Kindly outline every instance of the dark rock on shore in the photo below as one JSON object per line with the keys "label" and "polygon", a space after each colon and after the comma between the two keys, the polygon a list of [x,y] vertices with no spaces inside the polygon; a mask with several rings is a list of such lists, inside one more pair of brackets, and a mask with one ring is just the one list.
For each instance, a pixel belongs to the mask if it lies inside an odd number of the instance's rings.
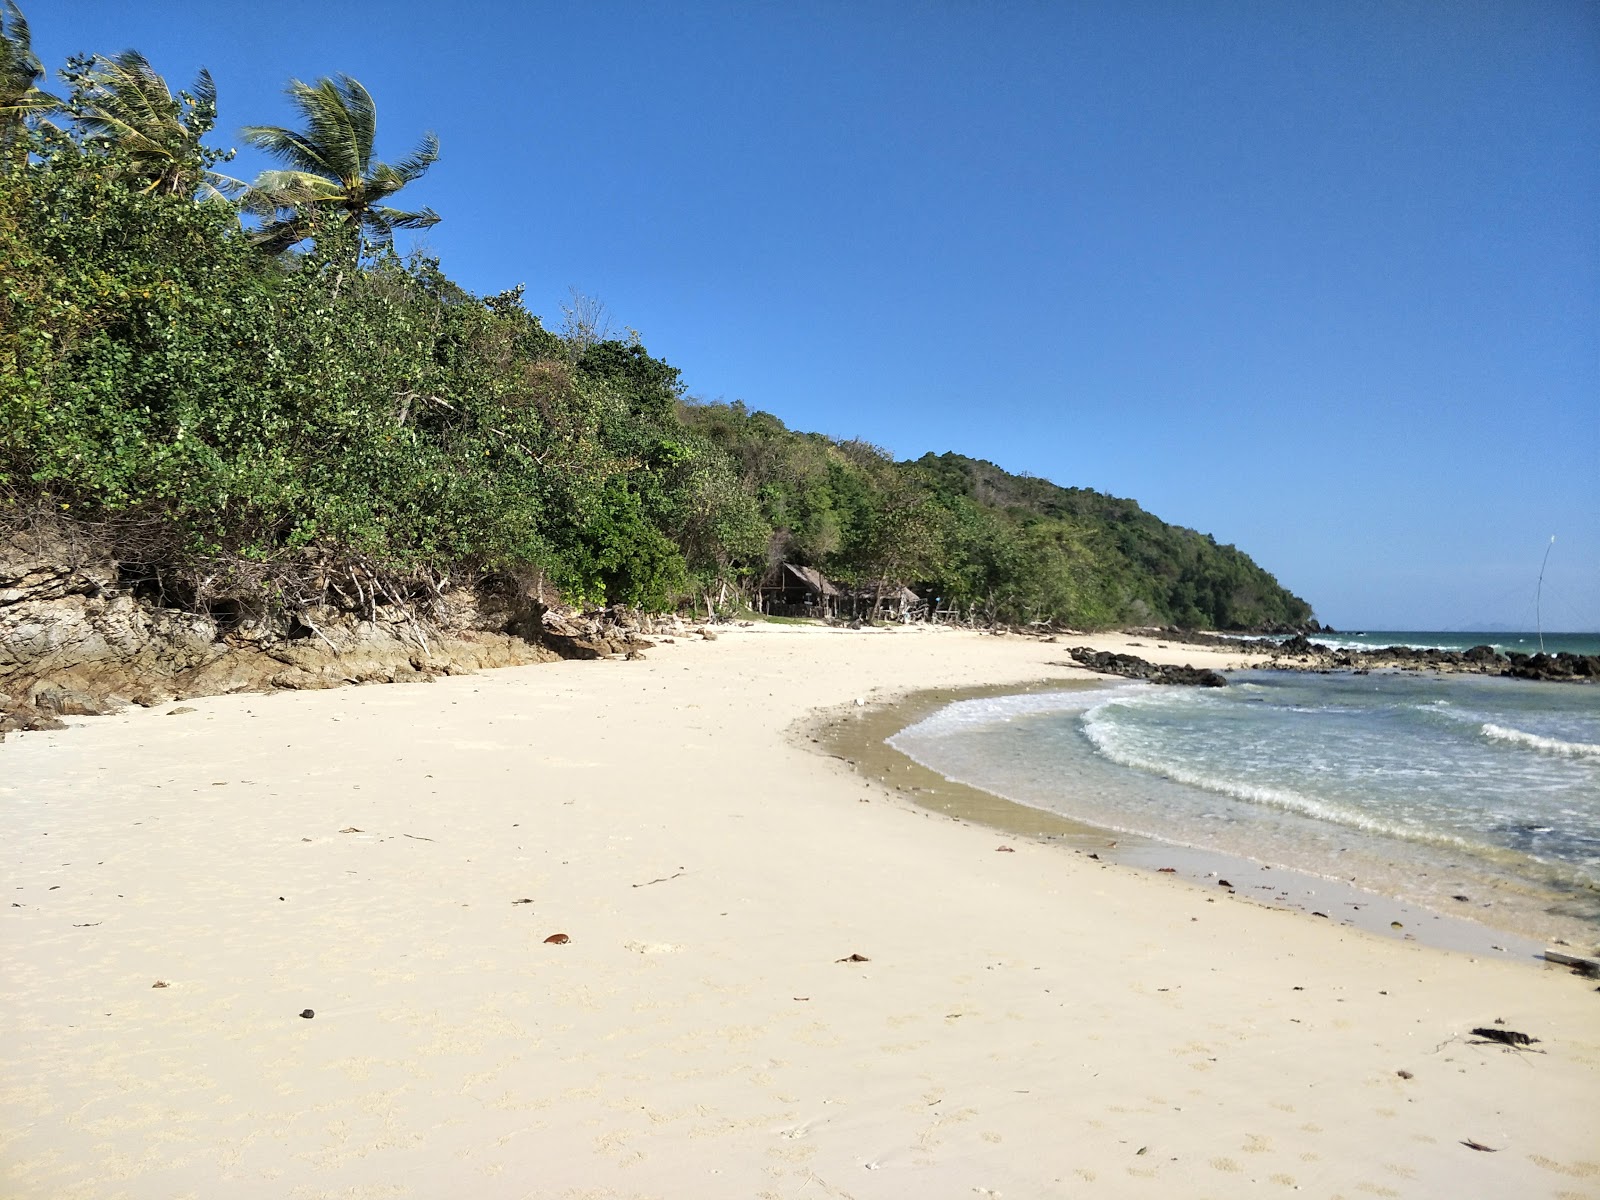
{"label": "dark rock on shore", "polygon": [[1180,666],[1154,664],[1137,656],[1100,651],[1085,647],[1075,647],[1068,651],[1075,663],[1100,673],[1145,680],[1154,683],[1184,686],[1218,687],[1226,686],[1226,679],[1218,672],[1186,665]]}

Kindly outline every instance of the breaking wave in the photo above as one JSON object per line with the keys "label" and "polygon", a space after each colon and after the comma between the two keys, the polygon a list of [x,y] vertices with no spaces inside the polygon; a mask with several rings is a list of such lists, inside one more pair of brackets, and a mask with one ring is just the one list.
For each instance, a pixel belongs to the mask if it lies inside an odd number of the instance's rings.
{"label": "breaking wave", "polygon": [[1545,753],[1578,758],[1600,757],[1600,744],[1571,742],[1556,738],[1548,737],[1492,723],[1485,723],[1480,728],[1481,735],[1491,740],[1524,746]]}

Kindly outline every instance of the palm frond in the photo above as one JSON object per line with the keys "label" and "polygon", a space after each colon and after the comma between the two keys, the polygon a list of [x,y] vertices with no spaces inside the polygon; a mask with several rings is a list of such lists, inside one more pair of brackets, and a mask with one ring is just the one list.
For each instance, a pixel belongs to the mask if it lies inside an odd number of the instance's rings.
{"label": "palm frond", "polygon": [[11,109],[24,96],[35,89],[34,84],[45,74],[41,64],[31,47],[31,32],[25,18],[12,0],[5,0],[0,6],[0,107]]}
{"label": "palm frond", "polygon": [[136,174],[147,182],[146,190],[175,195],[225,194],[233,182],[222,176],[212,177],[209,167],[219,156],[203,147],[201,139],[215,124],[216,86],[208,71],[200,70],[193,91],[174,96],[166,81],[139,52],[131,50],[112,56],[93,55],[81,80],[81,92],[72,117],[86,133],[105,140],[126,154]]}
{"label": "palm frond", "polygon": [[431,227],[439,222],[442,218],[430,208],[425,208],[417,212],[408,212],[387,207],[379,206],[370,210],[392,228],[423,229]]}
{"label": "palm frond", "polygon": [[376,105],[370,94],[360,82],[349,76],[340,74],[336,87],[352,138],[352,145],[363,174],[372,157],[375,143],[376,125]]}
{"label": "palm frond", "polygon": [[246,143],[288,163],[298,171],[337,177],[338,173],[334,166],[326,160],[323,148],[296,131],[276,126],[246,126],[241,131],[241,136]]}
{"label": "palm frond", "polygon": [[88,78],[90,86],[90,108],[86,118],[90,123],[104,119],[141,132],[151,141],[159,141],[158,132],[177,127],[177,104],[163,78],[138,51],[129,50],[110,58],[95,56],[95,65]]}
{"label": "palm frond", "polygon": [[217,172],[207,170],[199,185],[200,198],[204,200],[217,199],[233,201],[249,189],[249,185],[240,179]]}
{"label": "palm frond", "polygon": [[438,138],[431,132],[427,132],[411,154],[393,164],[391,168],[400,178],[402,183],[412,182],[426,172],[429,167],[438,161],[440,148]]}
{"label": "palm frond", "polygon": [[28,22],[13,0],[4,0],[0,5],[0,36],[17,47],[21,52],[31,56],[31,32]]}
{"label": "palm frond", "polygon": [[271,254],[280,254],[299,242],[311,236],[313,231],[309,220],[301,215],[265,223],[261,228],[249,233],[251,242]]}
{"label": "palm frond", "polygon": [[[362,178],[371,154],[371,98],[358,83],[342,76],[338,80],[323,78],[313,86],[294,81],[290,85],[291,97],[308,125],[307,139],[317,146],[329,169],[349,185]],[[360,110],[364,103],[367,110],[364,115]]]}
{"label": "palm frond", "polygon": [[31,88],[15,97],[10,103],[0,103],[0,119],[11,118],[20,120],[35,115],[41,115],[56,111],[63,107],[63,103],[58,97],[37,88]]}
{"label": "palm frond", "polygon": [[207,69],[202,68],[197,75],[193,89],[193,93],[197,104],[205,106],[214,114],[217,102],[217,90],[213,78]]}
{"label": "palm frond", "polygon": [[253,202],[268,204],[275,209],[293,208],[307,205],[341,203],[346,197],[338,182],[316,173],[296,171],[268,171],[261,173],[250,187],[248,193]]}

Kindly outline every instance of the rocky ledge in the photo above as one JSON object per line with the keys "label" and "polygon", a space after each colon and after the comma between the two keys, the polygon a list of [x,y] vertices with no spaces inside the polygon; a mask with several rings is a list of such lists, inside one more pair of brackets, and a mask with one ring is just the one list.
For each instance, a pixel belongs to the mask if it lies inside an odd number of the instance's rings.
{"label": "rocky ledge", "polygon": [[376,605],[364,614],[323,607],[270,616],[228,608],[202,614],[159,606],[137,597],[120,583],[116,564],[108,560],[76,562],[59,547],[0,543],[0,741],[8,731],[60,728],[62,716],[102,714],[132,704],[145,706],[203,695],[428,680],[444,675],[568,658],[643,657],[654,622],[620,613],[582,615],[549,609],[519,590],[505,586],[456,589],[418,604]]}

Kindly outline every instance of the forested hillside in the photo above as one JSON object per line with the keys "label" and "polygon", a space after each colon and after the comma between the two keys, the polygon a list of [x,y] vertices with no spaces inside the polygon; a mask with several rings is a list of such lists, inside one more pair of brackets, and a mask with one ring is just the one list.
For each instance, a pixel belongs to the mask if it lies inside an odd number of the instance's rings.
{"label": "forested hillside", "polygon": [[66,94],[50,95],[18,10],[6,4],[0,30],[0,530],[49,525],[114,557],[125,582],[165,606],[214,611],[223,606],[288,617],[306,606],[425,605],[448,587],[493,582],[588,606],[623,605],[655,610],[708,601],[736,608],[776,561],[813,565],[846,583],[911,585],[974,620],[1102,625],[1154,621],[1221,628],[1305,623],[1311,610],[1236,549],[1160,521],[1129,501],[1016,476],[953,453],[897,463],[875,446],[790,430],[769,413],[686,400],[678,371],[640,344],[574,325],[556,334],[523,307],[521,288],[478,297],[455,285],[434,258],[397,256],[392,235],[441,218],[388,204],[437,160],[431,136],[395,164],[373,157],[377,106],[358,82],[344,77],[288,87],[300,127],[249,126],[242,136],[284,164],[247,184],[220,173],[228,158],[210,147],[216,91],[208,75],[178,94],[135,52],[74,60],[61,74]]}

